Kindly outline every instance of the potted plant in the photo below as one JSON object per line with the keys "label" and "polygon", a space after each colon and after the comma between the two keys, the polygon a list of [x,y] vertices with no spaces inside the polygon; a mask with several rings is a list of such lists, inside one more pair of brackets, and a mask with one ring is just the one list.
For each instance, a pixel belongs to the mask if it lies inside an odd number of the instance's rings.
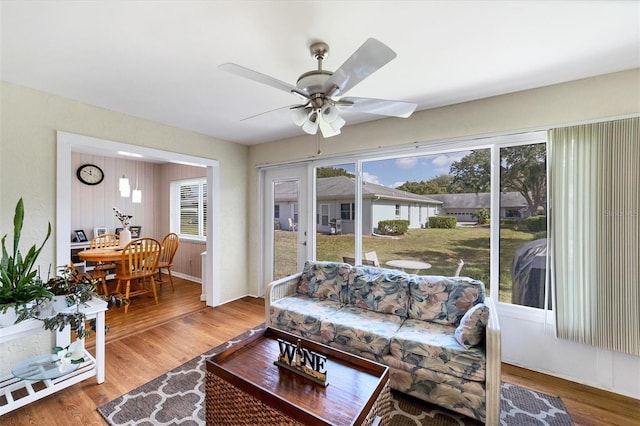
{"label": "potted plant", "polygon": [[2,256],[0,260],[0,314],[4,314],[4,320],[0,319],[0,326],[7,326],[18,322],[28,316],[26,312],[31,304],[37,304],[52,299],[52,294],[43,286],[35,268],[35,263],[51,233],[51,224],[49,223],[46,237],[39,248],[34,244],[25,255],[20,252],[19,247],[24,220],[24,205],[21,197],[16,206],[14,217],[13,250],[11,256],[7,250],[6,243],[7,233],[2,238]]}
{"label": "potted plant", "polygon": [[[60,298],[63,303],[54,306],[54,312],[50,317],[40,318],[37,312],[33,311],[31,316],[43,321],[45,330],[62,330],[69,324],[79,339],[89,335],[90,331],[85,328],[86,315],[79,309],[88,301],[96,297],[106,301],[108,307],[119,307],[130,303],[121,294],[113,293],[107,296],[101,296],[96,293],[96,288],[97,281],[84,274],[79,273],[69,266],[61,267],[60,273],[55,277],[50,279],[45,286],[52,294]],[[95,330],[95,321],[90,322],[91,329]],[[107,326],[105,332],[109,330]]]}

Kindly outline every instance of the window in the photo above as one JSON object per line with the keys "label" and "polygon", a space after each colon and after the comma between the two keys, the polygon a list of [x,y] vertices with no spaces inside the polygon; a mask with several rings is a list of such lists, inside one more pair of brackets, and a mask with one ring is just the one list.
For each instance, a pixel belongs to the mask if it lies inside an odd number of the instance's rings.
{"label": "window", "polygon": [[355,203],[341,203],[341,219],[344,220],[354,220],[355,218]]}
{"label": "window", "polygon": [[400,212],[400,206],[401,205],[397,204],[395,206],[395,216],[398,217],[399,217],[401,213]]}
{"label": "window", "polygon": [[207,188],[206,177],[193,179],[171,182],[171,232],[175,232],[182,238],[187,238],[205,241],[206,237]]}
{"label": "window", "polygon": [[321,226],[325,227],[329,225],[329,205],[327,204],[320,204],[320,210],[318,214],[318,217],[317,224]]}
{"label": "window", "polygon": [[[501,302],[543,309],[547,298],[547,308],[552,308],[551,301],[548,297],[547,277],[547,203],[546,144],[542,141],[538,143],[497,147],[500,159],[499,182],[500,186],[499,209],[501,213],[499,223],[499,298]],[[482,217],[477,215],[479,222]]]}
{"label": "window", "polygon": [[280,206],[279,204],[275,204],[274,207],[274,217],[275,219],[279,219],[280,217]]}

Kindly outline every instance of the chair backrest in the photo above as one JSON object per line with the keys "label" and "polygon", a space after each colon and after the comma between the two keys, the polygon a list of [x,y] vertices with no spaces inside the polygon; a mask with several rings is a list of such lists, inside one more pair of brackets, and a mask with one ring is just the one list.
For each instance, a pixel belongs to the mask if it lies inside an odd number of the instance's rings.
{"label": "chair backrest", "polygon": [[108,234],[103,234],[96,237],[91,240],[89,246],[90,249],[110,247],[119,246],[120,242],[119,236],[116,234],[112,234],[106,233]]}
{"label": "chair backrest", "polygon": [[459,276],[462,268],[464,264],[464,261],[461,259],[460,259],[457,265],[457,268],[454,275],[455,277]]}
{"label": "chair backrest", "polygon": [[179,236],[175,233],[168,233],[163,239],[161,245],[162,249],[160,255],[160,259],[159,261],[165,264],[171,264],[176,253],[179,245]]}
{"label": "chair backrest", "polygon": [[[343,262],[352,265],[356,265],[356,263],[355,258],[351,257],[344,257],[343,255]],[[365,266],[376,266],[373,260],[362,259],[361,264]]]}
{"label": "chair backrest", "polygon": [[151,275],[155,273],[160,256],[161,246],[159,242],[152,238],[141,238],[128,243],[124,248],[121,257],[121,270],[126,274],[135,274],[140,276]]}
{"label": "chair backrest", "polygon": [[368,252],[364,253],[363,265],[365,259],[370,261],[374,261],[373,266],[380,266],[376,251],[370,251],[372,252]]}

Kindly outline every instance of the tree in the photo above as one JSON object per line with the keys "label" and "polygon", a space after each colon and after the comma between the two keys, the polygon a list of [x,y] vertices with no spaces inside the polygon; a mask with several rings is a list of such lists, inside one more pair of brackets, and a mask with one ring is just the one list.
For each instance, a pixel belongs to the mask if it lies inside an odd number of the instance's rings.
{"label": "tree", "polygon": [[340,176],[346,176],[352,178],[356,176],[342,168],[324,167],[318,167],[316,173],[317,178],[322,178]]}
{"label": "tree", "polygon": [[452,163],[450,167],[450,174],[454,176],[449,189],[449,193],[471,193],[490,192],[490,149],[483,149],[481,150],[475,150],[461,159],[460,161]]}
{"label": "tree", "polygon": [[444,194],[448,193],[448,188],[452,180],[452,176],[443,174],[426,181],[414,182],[407,182],[396,188],[398,189],[420,195],[433,194]]}
{"label": "tree", "polygon": [[[519,192],[525,199],[528,204],[530,213],[535,213],[540,206],[546,210],[546,196],[547,192],[546,173],[546,144],[534,144],[500,148],[500,191]],[[450,171],[453,176],[453,182],[449,189],[451,193],[476,192],[490,192],[490,149],[483,149],[474,151],[451,165]]]}
{"label": "tree", "polygon": [[546,173],[546,145],[541,143],[535,144],[501,148],[501,177],[500,179],[502,191],[517,191],[524,197],[528,204],[530,213],[535,214],[539,207],[546,211],[547,184]]}

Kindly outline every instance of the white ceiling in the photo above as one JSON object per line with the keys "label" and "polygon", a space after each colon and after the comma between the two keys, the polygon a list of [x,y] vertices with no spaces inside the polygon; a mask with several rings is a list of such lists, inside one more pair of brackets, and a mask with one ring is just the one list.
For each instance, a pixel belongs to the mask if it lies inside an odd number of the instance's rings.
{"label": "white ceiling", "polygon": [[[396,51],[398,57],[350,91],[348,95],[416,102],[420,110],[618,71],[640,67],[640,1],[103,1],[1,1],[1,79],[7,81],[131,115],[248,145],[304,134],[286,114],[270,114],[242,122],[243,118],[300,102],[296,96],[220,71],[218,65],[230,61],[295,85],[298,75],[317,67],[308,50],[311,41],[321,40],[329,44],[331,52],[323,67],[335,71],[368,37],[375,37]],[[347,125],[381,117],[373,115],[344,115]]]}

